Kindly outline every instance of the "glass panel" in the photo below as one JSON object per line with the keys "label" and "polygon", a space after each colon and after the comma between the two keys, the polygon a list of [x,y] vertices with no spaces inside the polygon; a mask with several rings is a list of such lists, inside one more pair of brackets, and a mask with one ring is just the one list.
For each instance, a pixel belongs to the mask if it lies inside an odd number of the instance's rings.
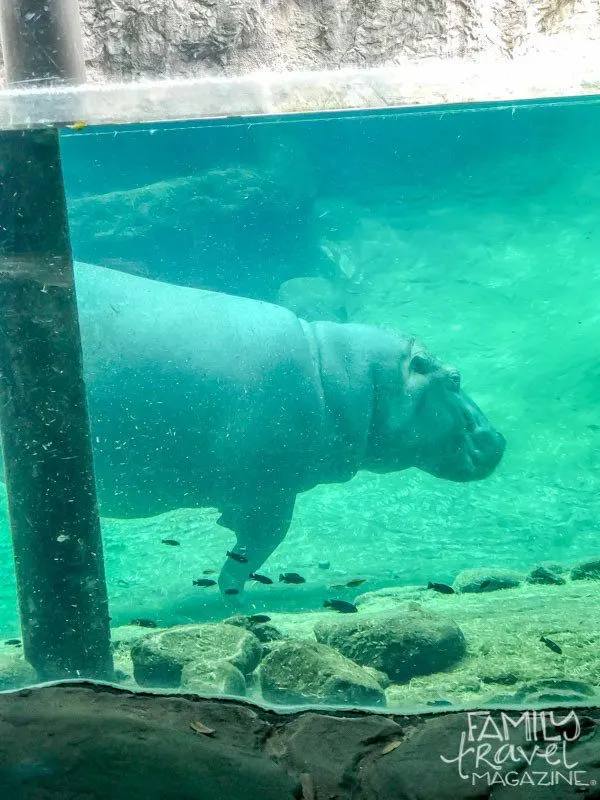
{"label": "glass panel", "polygon": [[[248,696],[271,704],[347,704],[413,710],[424,706],[590,702],[600,678],[594,619],[600,588],[597,385],[598,299],[596,211],[600,163],[597,145],[600,105],[592,100],[91,128],[64,132],[62,144],[106,558],[116,663],[123,684]],[[1,518],[0,629],[6,639],[18,636],[7,521]]]}

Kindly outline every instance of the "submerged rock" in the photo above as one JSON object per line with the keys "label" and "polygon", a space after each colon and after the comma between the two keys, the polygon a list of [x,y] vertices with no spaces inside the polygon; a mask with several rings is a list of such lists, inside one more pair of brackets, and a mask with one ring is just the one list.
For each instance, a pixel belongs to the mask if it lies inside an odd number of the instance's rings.
{"label": "submerged rock", "polygon": [[311,170],[301,168],[301,152],[293,152],[282,165],[271,161],[252,167],[233,163],[142,186],[74,199],[69,205],[73,241],[81,260],[164,281],[255,296],[273,297],[281,282],[301,274],[318,274],[319,265],[329,267],[316,242],[310,224],[315,188]]}
{"label": "submerged rock", "polygon": [[462,631],[452,620],[433,612],[426,611],[416,603],[410,607],[397,612],[365,617],[318,622],[315,628],[315,635],[318,641],[334,647],[347,657],[364,666],[370,666],[385,673],[392,682],[401,683],[409,681],[414,676],[428,674],[446,669],[461,659],[466,651],[466,643]]}
{"label": "submerged rock", "polygon": [[134,668],[134,675],[138,684],[145,686],[175,688],[180,686],[184,667],[190,663],[207,669],[223,662],[227,662],[237,668],[242,675],[250,673],[257,667],[262,655],[262,645],[252,633],[232,625],[216,624],[202,624],[175,627],[147,637],[135,644],[131,652]]}
{"label": "submerged rock", "polygon": [[309,321],[325,321],[348,322],[348,317],[343,290],[328,279],[321,277],[304,277],[302,278],[293,278],[285,282],[280,286],[277,299],[277,303],[287,308],[303,319]]}
{"label": "submerged rock", "polygon": [[518,587],[521,583],[521,576],[517,573],[511,570],[503,569],[474,568],[465,570],[459,573],[454,582],[453,587],[456,592],[467,593],[477,593],[488,592]]}
{"label": "submerged rock", "polygon": [[151,629],[133,625],[125,625],[111,629],[111,643],[113,651],[118,651],[124,649],[129,650],[140,640],[157,633],[156,629]]}
{"label": "submerged rock", "polygon": [[528,583],[535,584],[562,585],[567,582],[561,573],[565,570],[561,565],[550,562],[545,562],[540,564],[531,570],[526,579]]}
{"label": "submerged rock", "polygon": [[264,658],[260,668],[260,682],[264,700],[282,704],[347,704],[359,706],[385,705],[385,693],[376,679],[366,670],[327,645],[309,641],[285,640],[273,648],[272,652]]}
{"label": "submerged rock", "polygon": [[514,673],[508,672],[482,676],[481,681],[485,684],[493,684],[509,686],[513,685],[519,682],[519,677]]}
{"label": "submerged rock", "polygon": [[363,669],[374,678],[379,685],[384,689],[386,689],[391,685],[391,681],[386,673],[377,669],[373,667],[367,666],[363,666]]}
{"label": "submerged rock", "polygon": [[600,580],[600,558],[593,559],[589,559],[581,562],[572,569],[570,576],[572,580]]}
{"label": "submerged rock", "polygon": [[200,694],[214,694],[220,696],[244,696],[246,692],[246,681],[244,675],[232,663],[221,661],[214,664],[207,664],[200,662],[190,662],[183,667],[181,678],[181,689]]}
{"label": "submerged rock", "polygon": [[542,679],[524,684],[520,687],[516,695],[518,698],[531,699],[535,696],[544,693],[552,693],[572,696],[576,696],[581,700],[589,699],[597,694],[595,688],[586,682],[557,677],[553,678]]}
{"label": "submerged rock", "polygon": [[265,643],[279,640],[283,638],[283,634],[273,625],[267,622],[263,623],[257,622],[244,615],[238,614],[223,620],[223,624],[231,625],[242,628],[251,632],[258,638],[260,642]]}
{"label": "submerged rock", "polygon": [[35,670],[23,656],[21,651],[12,653],[0,653],[0,691],[21,688],[32,684],[37,683],[37,675]]}

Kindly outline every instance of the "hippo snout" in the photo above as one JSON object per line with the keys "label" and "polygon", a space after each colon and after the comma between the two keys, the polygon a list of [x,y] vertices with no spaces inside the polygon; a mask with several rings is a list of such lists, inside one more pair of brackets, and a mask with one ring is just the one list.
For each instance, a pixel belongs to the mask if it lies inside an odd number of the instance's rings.
{"label": "hippo snout", "polygon": [[471,457],[473,468],[472,474],[466,479],[470,480],[479,480],[488,477],[496,468],[502,459],[506,445],[506,441],[503,435],[492,428],[481,428],[471,433],[470,442]]}

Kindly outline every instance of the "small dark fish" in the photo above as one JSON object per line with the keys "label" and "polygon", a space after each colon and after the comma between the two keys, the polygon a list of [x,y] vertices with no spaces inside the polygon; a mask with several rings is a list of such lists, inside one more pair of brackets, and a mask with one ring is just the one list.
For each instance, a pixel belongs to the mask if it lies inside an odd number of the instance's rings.
{"label": "small dark fish", "polygon": [[6,645],[17,646],[21,646],[22,643],[20,639],[16,638],[11,639],[7,640],[3,643]]}
{"label": "small dark fish", "polygon": [[227,551],[226,555],[233,560],[242,563],[248,563],[248,558],[244,555],[240,553],[230,552],[232,551]]}
{"label": "small dark fish", "polygon": [[172,546],[180,546],[180,542],[176,540],[172,539],[164,539],[160,541],[165,545]]}
{"label": "small dark fish", "polygon": [[562,648],[552,640],[545,636],[541,636],[540,641],[546,645],[549,649],[558,654],[562,654]]}
{"label": "small dark fish", "polygon": [[335,590],[342,590],[347,588],[345,584],[332,584],[334,585],[330,585],[329,588]]}
{"label": "small dark fish", "polygon": [[256,614],[248,617],[248,621],[256,623],[266,623],[271,621],[271,619],[268,615],[260,614]]}
{"label": "small dark fish", "polygon": [[273,580],[266,576],[260,574],[254,573],[250,573],[249,578],[259,583],[267,585],[273,584]]}
{"label": "small dark fish", "polygon": [[196,580],[193,580],[193,584],[194,586],[203,587],[209,587],[214,586],[216,585],[216,581],[211,579],[200,579]]}
{"label": "small dark fish", "polygon": [[355,605],[349,602],[344,601],[340,600],[326,600],[323,605],[327,608],[330,608],[341,613],[355,613],[359,610]]}
{"label": "small dark fish", "polygon": [[157,623],[150,619],[142,618],[138,618],[140,619],[135,619],[131,620],[129,624],[147,628],[158,628]]}
{"label": "small dark fish", "polygon": [[322,562],[318,563],[318,568],[324,570],[326,570],[330,568],[330,561],[325,561],[327,562]]}
{"label": "small dark fish", "polygon": [[589,424],[587,427],[591,430],[595,432],[596,432],[600,431],[600,425],[594,424]]}
{"label": "small dark fish", "polygon": [[216,573],[216,569],[210,568],[203,570],[202,574],[207,575],[214,574]]}
{"label": "small dark fish", "polygon": [[486,579],[479,584],[480,589],[484,589],[490,586],[492,582],[490,579]]}
{"label": "small dark fish", "polygon": [[346,583],[346,587],[349,588],[354,588],[359,586],[366,582],[366,579],[352,579]]}
{"label": "small dark fish", "polygon": [[449,585],[444,583],[432,582],[428,582],[427,588],[443,594],[455,594],[454,589]]}
{"label": "small dark fish", "polygon": [[302,584],[306,582],[305,578],[304,578],[297,573],[292,572],[280,574],[279,578],[279,582],[283,582],[289,584]]}
{"label": "small dark fish", "polygon": [[239,590],[234,588],[229,588],[231,589],[226,589],[224,593],[227,595],[235,595],[239,594]]}

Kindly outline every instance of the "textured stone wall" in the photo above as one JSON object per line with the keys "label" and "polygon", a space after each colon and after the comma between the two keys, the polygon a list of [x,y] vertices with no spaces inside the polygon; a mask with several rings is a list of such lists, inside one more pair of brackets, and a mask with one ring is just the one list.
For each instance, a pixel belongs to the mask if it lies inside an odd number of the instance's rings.
{"label": "textured stone wall", "polygon": [[565,56],[594,46],[600,36],[600,0],[126,0],[80,0],[90,80],[125,80],[163,76],[237,75],[260,70],[330,69],[346,66],[376,66],[396,64],[415,58],[507,59],[539,52]]}

